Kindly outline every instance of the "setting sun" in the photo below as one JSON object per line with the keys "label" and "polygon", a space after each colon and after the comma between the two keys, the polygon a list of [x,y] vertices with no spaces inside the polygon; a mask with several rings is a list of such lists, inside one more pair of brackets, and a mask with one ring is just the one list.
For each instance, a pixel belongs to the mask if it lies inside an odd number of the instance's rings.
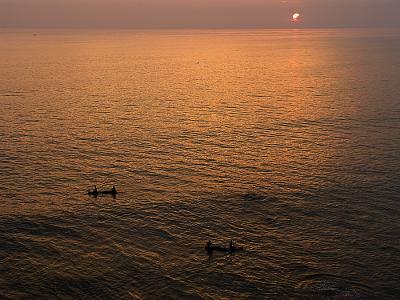
{"label": "setting sun", "polygon": [[298,13],[294,13],[292,17],[292,21],[294,22],[298,22],[300,17],[300,14]]}

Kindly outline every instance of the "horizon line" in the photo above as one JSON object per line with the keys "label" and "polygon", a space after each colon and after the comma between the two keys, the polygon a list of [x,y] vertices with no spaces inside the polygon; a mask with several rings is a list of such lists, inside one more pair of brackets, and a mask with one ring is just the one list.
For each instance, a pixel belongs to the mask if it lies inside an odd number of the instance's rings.
{"label": "horizon line", "polygon": [[47,27],[26,27],[22,26],[12,27],[1,27],[0,25],[0,30],[161,30],[227,30],[284,30],[291,29],[295,30],[302,29],[378,29],[399,29],[400,31],[400,26],[294,26],[258,27],[254,26],[244,27],[229,26],[223,27],[159,27],[93,27],[89,26],[85,27],[51,26]]}

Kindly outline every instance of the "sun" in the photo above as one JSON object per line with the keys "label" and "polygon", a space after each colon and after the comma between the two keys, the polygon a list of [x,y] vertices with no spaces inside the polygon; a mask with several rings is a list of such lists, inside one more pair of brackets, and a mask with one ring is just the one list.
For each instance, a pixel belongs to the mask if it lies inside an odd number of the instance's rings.
{"label": "sun", "polygon": [[299,22],[300,18],[300,14],[296,12],[296,13],[293,14],[292,17],[291,21],[294,22]]}

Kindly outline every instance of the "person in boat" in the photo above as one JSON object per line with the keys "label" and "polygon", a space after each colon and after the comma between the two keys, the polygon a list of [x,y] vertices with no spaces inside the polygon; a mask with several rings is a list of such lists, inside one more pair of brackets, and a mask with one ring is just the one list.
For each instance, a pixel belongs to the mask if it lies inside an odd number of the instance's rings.
{"label": "person in boat", "polygon": [[94,196],[95,197],[97,197],[98,193],[98,192],[97,188],[94,184],[93,189],[94,190],[88,191],[88,194]]}
{"label": "person in boat", "polygon": [[115,195],[117,194],[117,191],[114,185],[111,190],[112,194]]}
{"label": "person in boat", "polygon": [[211,251],[212,249],[212,244],[211,240],[208,240],[208,241],[205,248],[207,251]]}
{"label": "person in boat", "polygon": [[233,245],[233,240],[231,240],[229,244],[229,251],[234,251],[235,249],[235,247]]}
{"label": "person in boat", "polygon": [[229,244],[229,246],[228,250],[230,253],[234,253],[234,252],[243,250],[243,247],[238,247],[233,244],[233,240],[231,240]]}

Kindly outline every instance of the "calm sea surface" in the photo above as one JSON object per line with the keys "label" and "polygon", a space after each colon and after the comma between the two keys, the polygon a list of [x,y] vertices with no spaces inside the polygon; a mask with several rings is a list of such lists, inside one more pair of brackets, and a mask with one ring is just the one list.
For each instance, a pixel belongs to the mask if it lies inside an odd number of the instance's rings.
{"label": "calm sea surface", "polygon": [[[0,299],[372,299],[400,299],[400,31],[333,30],[219,31],[127,31],[123,32],[2,31],[0,38]],[[227,245],[231,239],[245,250],[232,255],[216,253],[209,257],[203,248],[208,238],[218,245]],[[93,184],[108,189],[115,185],[119,192],[116,199],[106,196],[91,198],[85,193]]]}

